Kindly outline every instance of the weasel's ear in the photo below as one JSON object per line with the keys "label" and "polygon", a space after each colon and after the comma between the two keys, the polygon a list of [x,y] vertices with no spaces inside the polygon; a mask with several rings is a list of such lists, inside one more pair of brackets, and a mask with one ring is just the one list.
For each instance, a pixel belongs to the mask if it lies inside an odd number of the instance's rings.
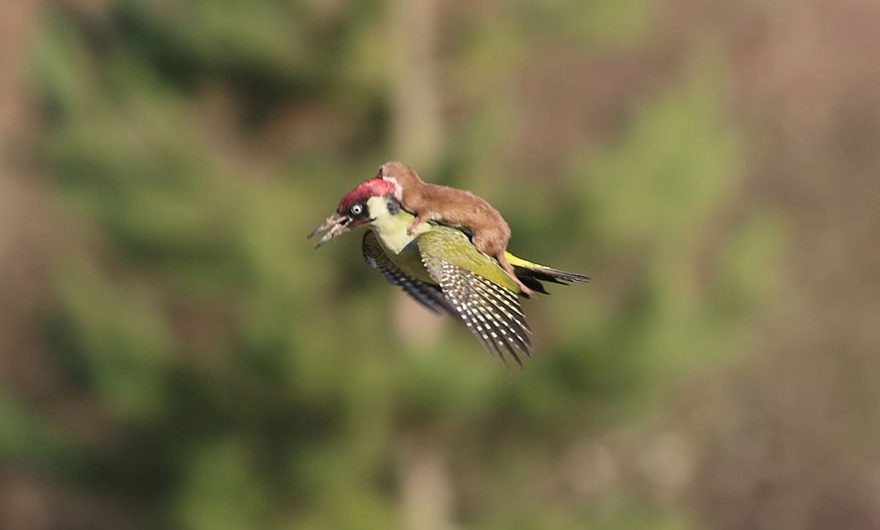
{"label": "weasel's ear", "polygon": [[394,186],[394,190],[393,195],[396,200],[402,202],[403,200],[403,188],[395,177],[387,176],[380,177],[385,181],[392,183]]}

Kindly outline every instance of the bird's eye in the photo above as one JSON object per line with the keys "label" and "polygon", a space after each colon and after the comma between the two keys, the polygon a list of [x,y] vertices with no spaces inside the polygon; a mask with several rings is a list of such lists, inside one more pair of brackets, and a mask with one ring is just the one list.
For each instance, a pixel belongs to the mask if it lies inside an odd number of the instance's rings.
{"label": "bird's eye", "polygon": [[356,216],[361,214],[363,210],[363,206],[359,204],[354,204],[350,209],[351,214]]}

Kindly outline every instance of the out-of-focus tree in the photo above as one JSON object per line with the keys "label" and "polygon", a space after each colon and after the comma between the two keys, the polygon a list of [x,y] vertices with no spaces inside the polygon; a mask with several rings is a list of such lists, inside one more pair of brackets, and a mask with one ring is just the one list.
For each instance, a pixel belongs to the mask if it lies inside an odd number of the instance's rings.
{"label": "out-of-focus tree", "polygon": [[[90,508],[114,514],[117,527],[234,530],[248,528],[356,529],[401,527],[396,464],[408,433],[416,432],[447,448],[455,522],[482,529],[669,528],[684,526],[682,513],[626,483],[604,484],[596,466],[609,459],[614,475],[631,470],[613,450],[606,459],[582,455],[605,431],[648,416],[671,382],[694,367],[732,352],[740,323],[761,303],[781,236],[777,224],[754,209],[729,214],[747,156],[740,133],[725,114],[724,55],[687,57],[681,70],[651,87],[603,140],[568,149],[556,175],[535,174],[534,158],[516,148],[529,133],[522,73],[561,49],[613,55],[649,45],[651,8],[644,0],[496,4],[440,3],[437,78],[445,141],[428,178],[473,189],[496,202],[514,227],[513,246],[525,256],[595,276],[594,285],[554,289],[554,296],[526,305],[536,331],[537,357],[522,371],[506,370],[461,330],[446,329],[443,341],[423,345],[432,355],[406,355],[407,340],[390,331],[389,288],[359,257],[358,236],[348,236],[314,254],[302,238],[355,182],[373,175],[378,164],[391,157],[393,95],[400,80],[388,75],[389,45],[398,45],[385,2],[189,2],[118,1],[86,14],[66,4],[50,9],[35,54],[34,80],[43,128],[34,153],[49,175],[53,195],[76,226],[64,257],[54,264],[42,322],[46,349],[60,368],[65,400],[87,402],[86,423],[102,429],[86,434],[12,395],[0,402],[0,457],[52,477],[63,495],[86,497]],[[60,518],[85,529],[98,519],[71,512]]]}

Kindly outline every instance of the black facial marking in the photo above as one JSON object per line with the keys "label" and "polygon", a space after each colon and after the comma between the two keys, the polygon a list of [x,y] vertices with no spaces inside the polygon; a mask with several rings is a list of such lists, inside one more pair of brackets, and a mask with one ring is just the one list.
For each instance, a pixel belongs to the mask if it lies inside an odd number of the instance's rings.
{"label": "black facial marking", "polygon": [[396,215],[400,208],[399,204],[396,200],[389,196],[385,198],[386,200],[388,210],[391,215]]}
{"label": "black facial marking", "polygon": [[367,212],[367,208],[365,202],[361,201],[362,202],[357,202],[351,205],[349,209],[349,214],[354,218],[365,216]]}

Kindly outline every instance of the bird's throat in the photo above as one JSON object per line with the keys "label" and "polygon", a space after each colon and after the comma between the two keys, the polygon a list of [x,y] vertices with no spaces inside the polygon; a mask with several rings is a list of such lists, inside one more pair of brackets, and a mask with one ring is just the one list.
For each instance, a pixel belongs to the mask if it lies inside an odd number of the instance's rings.
{"label": "bird's throat", "polygon": [[432,225],[428,223],[421,223],[411,236],[407,231],[415,217],[401,208],[395,208],[393,214],[388,205],[388,199],[384,197],[372,197],[366,202],[370,215],[374,220],[370,225],[378,236],[381,243],[386,249],[395,254],[399,254],[415,237],[430,230]]}

